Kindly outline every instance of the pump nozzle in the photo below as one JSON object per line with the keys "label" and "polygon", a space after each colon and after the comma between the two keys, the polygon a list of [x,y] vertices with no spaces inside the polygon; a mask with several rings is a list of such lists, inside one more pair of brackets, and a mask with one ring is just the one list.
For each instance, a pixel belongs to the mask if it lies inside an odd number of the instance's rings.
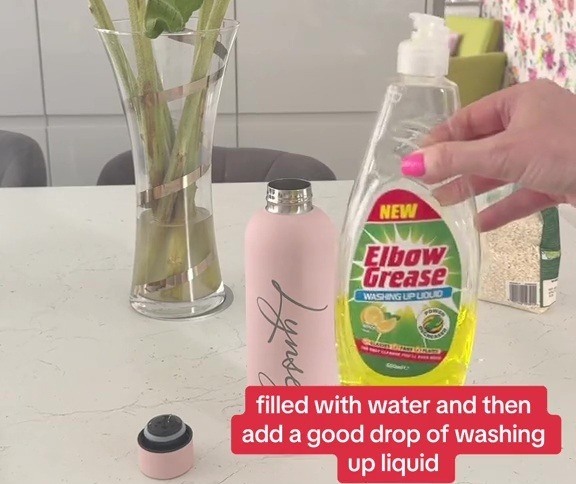
{"label": "pump nozzle", "polygon": [[446,26],[443,18],[421,13],[414,12],[408,15],[413,22],[414,28],[413,37],[418,35],[434,37],[435,36],[449,34],[449,30]]}
{"label": "pump nozzle", "polygon": [[450,31],[446,26],[443,18],[421,13],[411,13],[410,17],[413,22],[414,28],[410,39],[403,41],[400,45],[398,51],[398,70],[399,74],[430,77],[439,77],[447,75],[450,55],[449,41]]}

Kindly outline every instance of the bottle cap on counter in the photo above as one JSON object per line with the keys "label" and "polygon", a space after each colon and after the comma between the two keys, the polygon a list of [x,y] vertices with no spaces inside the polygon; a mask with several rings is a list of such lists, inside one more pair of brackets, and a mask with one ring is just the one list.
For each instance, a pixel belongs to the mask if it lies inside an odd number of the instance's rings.
{"label": "bottle cap on counter", "polygon": [[191,428],[175,415],[160,415],[149,421],[146,426],[138,435],[138,458],[140,470],[147,476],[154,479],[171,479],[181,476],[190,470],[193,465],[193,433]]}

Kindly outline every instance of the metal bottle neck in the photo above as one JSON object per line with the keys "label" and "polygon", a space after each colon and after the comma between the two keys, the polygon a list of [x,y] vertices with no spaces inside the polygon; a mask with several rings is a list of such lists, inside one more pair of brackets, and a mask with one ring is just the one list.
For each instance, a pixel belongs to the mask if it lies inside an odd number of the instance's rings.
{"label": "metal bottle neck", "polygon": [[311,184],[308,181],[299,179],[279,179],[269,183],[267,188],[266,209],[269,212],[275,214],[288,214],[295,215],[309,212],[313,209]]}

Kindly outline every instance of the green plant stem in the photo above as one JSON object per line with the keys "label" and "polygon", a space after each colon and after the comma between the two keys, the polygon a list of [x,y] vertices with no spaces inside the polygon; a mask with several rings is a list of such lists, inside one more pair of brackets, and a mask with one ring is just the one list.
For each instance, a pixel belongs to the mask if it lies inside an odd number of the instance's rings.
{"label": "green plant stem", "polygon": [[[200,160],[198,158],[202,132],[204,107],[207,88],[200,93],[187,99],[174,147],[185,156],[184,172],[189,172],[198,168]],[[230,2],[229,0],[207,2],[212,7],[205,30],[208,32],[200,40],[198,59],[194,67],[193,80],[205,78],[209,72],[218,36],[218,29],[220,29]],[[191,129],[188,123],[192,123],[197,119],[196,129]],[[188,137],[182,136],[188,131],[192,131],[193,135]]]}
{"label": "green plant stem", "polygon": [[[131,93],[135,91],[137,84],[136,79],[121,43],[117,36],[109,35],[106,40],[109,44],[113,59],[118,68],[123,81]],[[103,0],[89,0],[89,7],[99,29],[113,31],[115,30],[113,22]]]}
{"label": "green plant stem", "polygon": [[211,11],[212,13],[213,5],[215,0],[204,0],[203,4],[200,10],[198,26],[198,31],[202,31],[206,30],[210,17]]}
{"label": "green plant stem", "polygon": [[[140,121],[138,126],[144,126],[144,136],[148,159],[148,173],[152,186],[161,183],[164,177],[167,163],[174,142],[175,132],[169,109],[167,103],[159,103],[155,94],[163,90],[160,76],[156,66],[151,41],[144,36],[143,31],[145,4],[144,0],[129,0],[129,5],[135,52],[137,58],[138,80],[133,72],[119,37],[112,34],[106,36],[106,41],[109,45],[112,60],[118,68],[121,81],[126,87],[128,101],[132,106]],[[89,0],[90,10],[99,28],[113,32],[115,28],[114,24],[103,0]],[[148,95],[148,103],[143,103],[138,98],[144,94]]]}
{"label": "green plant stem", "polygon": [[[204,0],[203,4],[199,11],[199,17],[197,31],[199,32],[203,32],[207,29],[208,24],[215,0]],[[194,66],[196,64],[200,50],[199,48],[195,48],[195,57]],[[200,34],[196,40],[199,42],[201,41],[201,36]]]}
{"label": "green plant stem", "polygon": [[162,89],[157,69],[151,40],[144,35],[144,27],[145,5],[141,0],[128,0],[129,9],[132,28],[139,84],[138,95],[143,96],[142,107],[142,114],[144,125],[143,133],[148,159],[148,174],[151,186],[161,184],[165,173],[171,146],[169,130],[165,123],[164,108],[158,99],[157,95]]}
{"label": "green plant stem", "polygon": [[[198,121],[197,125],[201,128],[202,122],[202,115],[203,109],[198,112],[199,108],[203,108],[203,99],[206,93],[207,88],[200,93],[196,93],[188,98],[186,102],[175,142],[176,158],[180,152],[190,162],[189,166],[185,167],[186,171],[190,171],[196,169],[198,152],[197,148],[201,140],[186,135],[190,130],[190,124]],[[205,28],[206,34],[201,37],[198,48],[199,52],[197,60],[194,66],[193,76],[193,81],[204,78],[208,75],[218,36],[218,30],[221,26],[230,2],[230,0],[215,1],[208,2],[207,7],[211,7],[209,18]],[[194,131],[200,134],[200,129]],[[200,13],[207,15],[206,11]]]}
{"label": "green plant stem", "polygon": [[[186,100],[173,148],[171,159],[164,182],[170,182],[179,176],[183,176],[199,168],[199,150],[201,143],[205,97],[208,86],[201,91],[192,94]],[[200,19],[208,18],[206,28],[199,32],[199,36],[197,48],[197,54],[192,76],[192,82],[204,78],[208,75],[218,37],[218,33],[231,0],[223,0],[214,2],[209,1],[204,3],[200,12]],[[176,194],[165,197],[161,200],[158,207],[158,217],[162,220],[170,220],[176,200]],[[191,192],[195,192],[194,187],[190,187]]]}

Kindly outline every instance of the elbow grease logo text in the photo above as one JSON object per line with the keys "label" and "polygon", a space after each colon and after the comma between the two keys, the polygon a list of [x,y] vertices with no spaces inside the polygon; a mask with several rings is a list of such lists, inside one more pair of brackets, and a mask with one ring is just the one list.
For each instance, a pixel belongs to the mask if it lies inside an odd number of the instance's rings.
{"label": "elbow grease logo text", "polygon": [[[301,386],[298,375],[303,375],[304,371],[298,366],[298,346],[297,342],[298,332],[297,330],[298,322],[282,315],[286,307],[285,301],[297,307],[312,312],[321,312],[327,309],[327,305],[323,308],[315,308],[309,307],[297,301],[285,293],[277,281],[271,280],[272,285],[279,295],[278,308],[276,309],[267,301],[261,297],[257,297],[257,304],[261,314],[272,325],[272,331],[267,342],[269,344],[273,342],[275,337],[285,337],[286,350],[284,359],[281,363],[282,367],[287,371],[284,380],[284,385]],[[262,386],[268,385],[277,386],[270,377],[263,372],[259,372],[259,381]]]}

